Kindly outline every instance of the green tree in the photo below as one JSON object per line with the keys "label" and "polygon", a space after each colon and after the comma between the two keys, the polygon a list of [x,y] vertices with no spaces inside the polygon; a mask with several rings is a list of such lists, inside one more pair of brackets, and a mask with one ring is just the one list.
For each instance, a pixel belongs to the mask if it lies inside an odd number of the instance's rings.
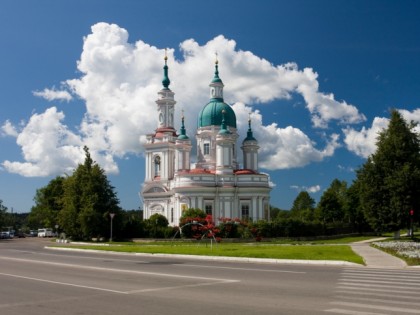
{"label": "green tree", "polygon": [[360,186],[360,199],[366,219],[374,230],[378,232],[396,231],[408,225],[410,209],[415,209],[418,216],[420,201],[420,145],[419,136],[414,130],[414,123],[408,124],[397,110],[392,110],[388,128],[380,132],[377,142],[377,150],[369,157],[366,162],[357,172],[357,180]]}
{"label": "green tree", "polygon": [[334,179],[327,190],[325,190],[319,201],[318,206],[318,213],[321,222],[325,223],[336,223],[343,222],[345,217],[344,213],[345,209],[346,199],[347,184],[345,181],[341,181],[337,179]]}
{"label": "green tree", "polygon": [[159,238],[165,237],[165,231],[169,224],[169,223],[166,217],[160,214],[156,213],[149,217],[149,219],[144,220],[145,226],[146,229],[150,237]]}
{"label": "green tree", "polygon": [[76,238],[87,239],[94,237],[109,236],[110,213],[117,213],[115,223],[120,219],[118,213],[121,211],[118,205],[119,201],[114,190],[106,176],[105,171],[98,166],[91,158],[88,148],[85,146],[85,159],[84,164],[80,164],[71,176],[67,177],[64,182],[63,207],[59,215],[59,219],[60,225],[66,233]]}
{"label": "green tree", "polygon": [[311,197],[307,191],[301,191],[295,199],[293,203],[293,205],[290,211],[291,213],[291,217],[296,219],[300,219],[302,221],[310,221],[310,222],[314,220],[314,210],[315,200]]}
{"label": "green tree", "polygon": [[[114,229],[118,236],[125,239],[139,238],[145,236],[144,225],[142,214],[142,210],[128,210],[120,212],[121,221],[121,225],[116,227]],[[114,217],[114,220],[118,218]]]}
{"label": "green tree", "polygon": [[369,229],[366,221],[364,215],[360,198],[360,182],[354,181],[352,185],[347,189],[345,207],[344,205],[345,220],[351,224],[354,230],[360,233],[364,231]]}
{"label": "green tree", "polygon": [[34,228],[45,227],[54,227],[58,222],[58,214],[62,208],[62,201],[64,189],[63,187],[64,179],[63,177],[57,177],[50,181],[47,186],[44,187],[37,190],[34,198],[35,204],[32,208],[28,218],[29,225]]}
{"label": "green tree", "polygon": [[3,205],[3,200],[0,199],[0,228],[3,228],[1,227],[6,226],[7,220],[7,207]]}

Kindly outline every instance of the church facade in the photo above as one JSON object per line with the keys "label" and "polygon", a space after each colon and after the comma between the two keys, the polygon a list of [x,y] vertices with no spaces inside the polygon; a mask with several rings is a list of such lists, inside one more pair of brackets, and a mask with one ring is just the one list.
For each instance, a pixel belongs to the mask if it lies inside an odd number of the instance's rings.
{"label": "church facade", "polygon": [[179,133],[174,128],[175,101],[173,92],[169,89],[170,81],[168,75],[167,57],[165,57],[163,87],[158,93],[157,105],[158,125],[154,133],[148,134],[145,149],[145,180],[140,193],[143,200],[143,216],[145,220],[155,213],[165,216],[171,226],[178,226],[183,211],[189,208],[198,208],[213,216],[216,222],[221,218],[237,218],[254,221],[264,219],[269,220],[269,200],[270,196],[269,175],[258,172],[258,141],[254,138],[250,119],[246,138],[242,140],[240,149],[243,155],[243,165],[241,169],[237,160],[238,147],[237,143],[238,137],[236,116],[231,106],[225,103],[223,97],[224,84],[219,76],[218,65],[216,60],[214,76],[210,83],[210,100],[199,113],[197,130],[195,136],[196,154],[193,164],[191,155],[193,143],[187,134],[183,116]]}

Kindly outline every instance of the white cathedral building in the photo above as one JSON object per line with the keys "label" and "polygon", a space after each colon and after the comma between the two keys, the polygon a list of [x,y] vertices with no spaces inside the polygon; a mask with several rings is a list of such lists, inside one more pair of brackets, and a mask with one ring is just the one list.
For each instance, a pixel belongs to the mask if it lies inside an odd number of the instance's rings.
{"label": "white cathedral building", "polygon": [[171,226],[178,226],[183,211],[189,208],[198,208],[213,216],[217,223],[219,218],[236,218],[254,220],[269,219],[269,201],[270,195],[269,176],[258,171],[258,143],[253,134],[250,120],[248,121],[249,127],[246,138],[242,140],[243,167],[240,168],[237,159],[237,141],[238,137],[236,116],[231,106],[225,103],[223,97],[223,83],[219,76],[217,60],[215,64],[215,73],[210,85],[210,101],[200,110],[196,135],[196,160],[192,163],[191,154],[193,143],[187,135],[183,115],[179,135],[174,127],[174,117],[175,105],[174,92],[169,89],[170,81],[168,75],[167,57],[165,57],[163,87],[158,93],[157,107],[158,117],[158,125],[155,132],[147,135],[147,141],[144,145],[145,151],[145,179],[141,193],[143,201],[143,218],[147,219],[155,213],[165,216]]}

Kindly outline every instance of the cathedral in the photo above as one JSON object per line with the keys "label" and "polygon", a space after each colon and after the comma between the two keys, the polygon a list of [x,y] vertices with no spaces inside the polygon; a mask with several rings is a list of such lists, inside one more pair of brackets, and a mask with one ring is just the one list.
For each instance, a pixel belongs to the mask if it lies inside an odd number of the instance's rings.
{"label": "cathedral", "polygon": [[253,135],[251,120],[248,120],[248,131],[240,146],[243,156],[243,167],[240,169],[237,157],[237,143],[238,137],[236,116],[231,106],[224,102],[223,95],[224,84],[219,76],[218,63],[216,59],[214,76],[210,83],[210,101],[200,110],[195,138],[196,146],[194,161],[191,154],[193,143],[187,133],[183,115],[179,132],[174,128],[174,117],[175,105],[174,92],[169,88],[170,82],[168,74],[167,57],[165,56],[164,74],[162,82],[163,88],[158,92],[157,107],[157,128],[154,133],[148,134],[145,145],[145,180],[140,194],[143,200],[143,218],[147,219],[155,213],[165,216],[171,226],[178,226],[183,211],[189,208],[198,208],[213,216],[216,224],[220,218],[236,218],[255,221],[263,219],[269,220],[269,200],[270,196],[269,175],[258,172],[258,142]]}

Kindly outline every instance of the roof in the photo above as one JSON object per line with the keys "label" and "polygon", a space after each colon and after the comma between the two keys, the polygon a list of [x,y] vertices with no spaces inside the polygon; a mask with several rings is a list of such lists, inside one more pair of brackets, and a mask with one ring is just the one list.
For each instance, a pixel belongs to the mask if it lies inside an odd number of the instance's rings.
{"label": "roof", "polygon": [[[216,98],[212,98],[208,104],[204,106],[199,114],[198,119],[198,127],[203,127],[215,125],[218,126],[222,125],[223,117],[224,116],[226,126],[236,128],[236,116],[231,106],[225,103],[222,99]],[[223,116],[223,111],[225,112]]]}

